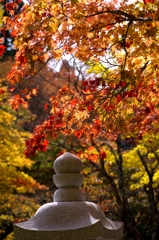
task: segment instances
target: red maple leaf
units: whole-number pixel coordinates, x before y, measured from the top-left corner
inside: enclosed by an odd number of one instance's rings
[[[4,52],[5,52],[6,46],[2,45],[0,45],[0,55],[1,57]]]
[[[154,3],[155,0],[143,0],[143,1],[145,5],[148,3]]]
[[[101,159],[105,159],[107,155],[105,151],[101,150],[99,155]]]
[[[38,150],[45,151],[46,151],[47,147],[49,143],[49,141],[48,140],[44,140],[43,143],[39,144],[39,146]]]
[[[5,91],[2,89],[0,89],[0,94],[4,94]]]
[[[49,104],[47,102],[44,106],[44,110],[47,110],[49,106]]]
[[[22,64],[20,65],[25,65],[26,61],[26,57],[22,55],[21,55],[17,57],[17,60]]]

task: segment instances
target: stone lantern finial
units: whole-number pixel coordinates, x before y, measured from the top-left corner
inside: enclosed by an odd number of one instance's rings
[[[84,197],[83,194],[79,188],[81,186],[83,179],[83,175],[80,173],[82,169],[82,163],[80,159],[74,155],[67,152],[56,159],[54,163],[54,169],[56,173],[53,177],[54,181],[56,185],[59,189],[55,191],[54,198],[54,202],[45,204],[39,208],[39,209],[31,219],[25,222],[14,224],[14,228],[15,236],[16,240],[77,240],[90,240],[101,239],[118,240],[122,238],[123,234],[123,223],[119,222],[115,222],[107,219],[101,210],[96,204],[89,202],[84,201]]]
[[[83,182],[83,175],[79,173],[82,171],[82,164],[81,160],[74,155],[70,153],[65,153],[56,159],[54,163],[54,170],[57,174],[53,176],[54,184],[59,188],[54,194],[54,201],[57,202],[79,201],[84,201],[84,196],[82,192],[79,188],[82,184]]]

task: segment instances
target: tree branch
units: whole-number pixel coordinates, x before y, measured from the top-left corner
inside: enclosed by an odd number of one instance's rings
[[[121,16],[125,17],[125,21],[130,21],[135,22],[133,21],[138,22],[138,21],[143,22],[152,22],[154,19],[150,17],[146,18],[141,17],[137,17],[133,15],[120,10],[103,10],[105,11],[96,12],[96,13],[84,16],[86,18],[92,17],[98,15],[107,13],[109,14]]]

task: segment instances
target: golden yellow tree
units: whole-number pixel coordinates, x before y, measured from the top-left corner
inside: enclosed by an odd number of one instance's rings
[[[26,138],[30,136],[30,133],[24,132],[16,115],[17,115],[10,107],[5,101],[5,96],[1,97],[0,112],[0,234],[4,240],[4,238],[9,239],[13,237],[12,228],[12,222],[24,221],[33,215],[38,207],[38,203],[37,203],[28,196],[33,196],[36,190],[44,189],[44,186],[42,186],[26,173],[26,170],[32,167],[33,163],[30,159],[25,157],[24,154],[25,142]],[[21,116],[24,115],[21,109]]]

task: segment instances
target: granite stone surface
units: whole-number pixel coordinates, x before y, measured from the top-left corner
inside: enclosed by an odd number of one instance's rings
[[[82,192],[79,187],[81,186],[83,179],[83,175],[81,174],[82,168],[82,163],[80,159],[74,155],[67,152],[61,156],[56,159],[53,166],[56,173],[53,177],[54,182],[59,189],[54,193],[54,202],[45,204],[39,208],[33,217],[29,220],[25,222],[14,224],[14,231],[16,240],[96,240],[101,240],[105,239],[110,240],[118,240],[122,238],[123,234],[123,222],[116,222],[108,219],[97,205],[93,203],[84,201],[84,196]]]

